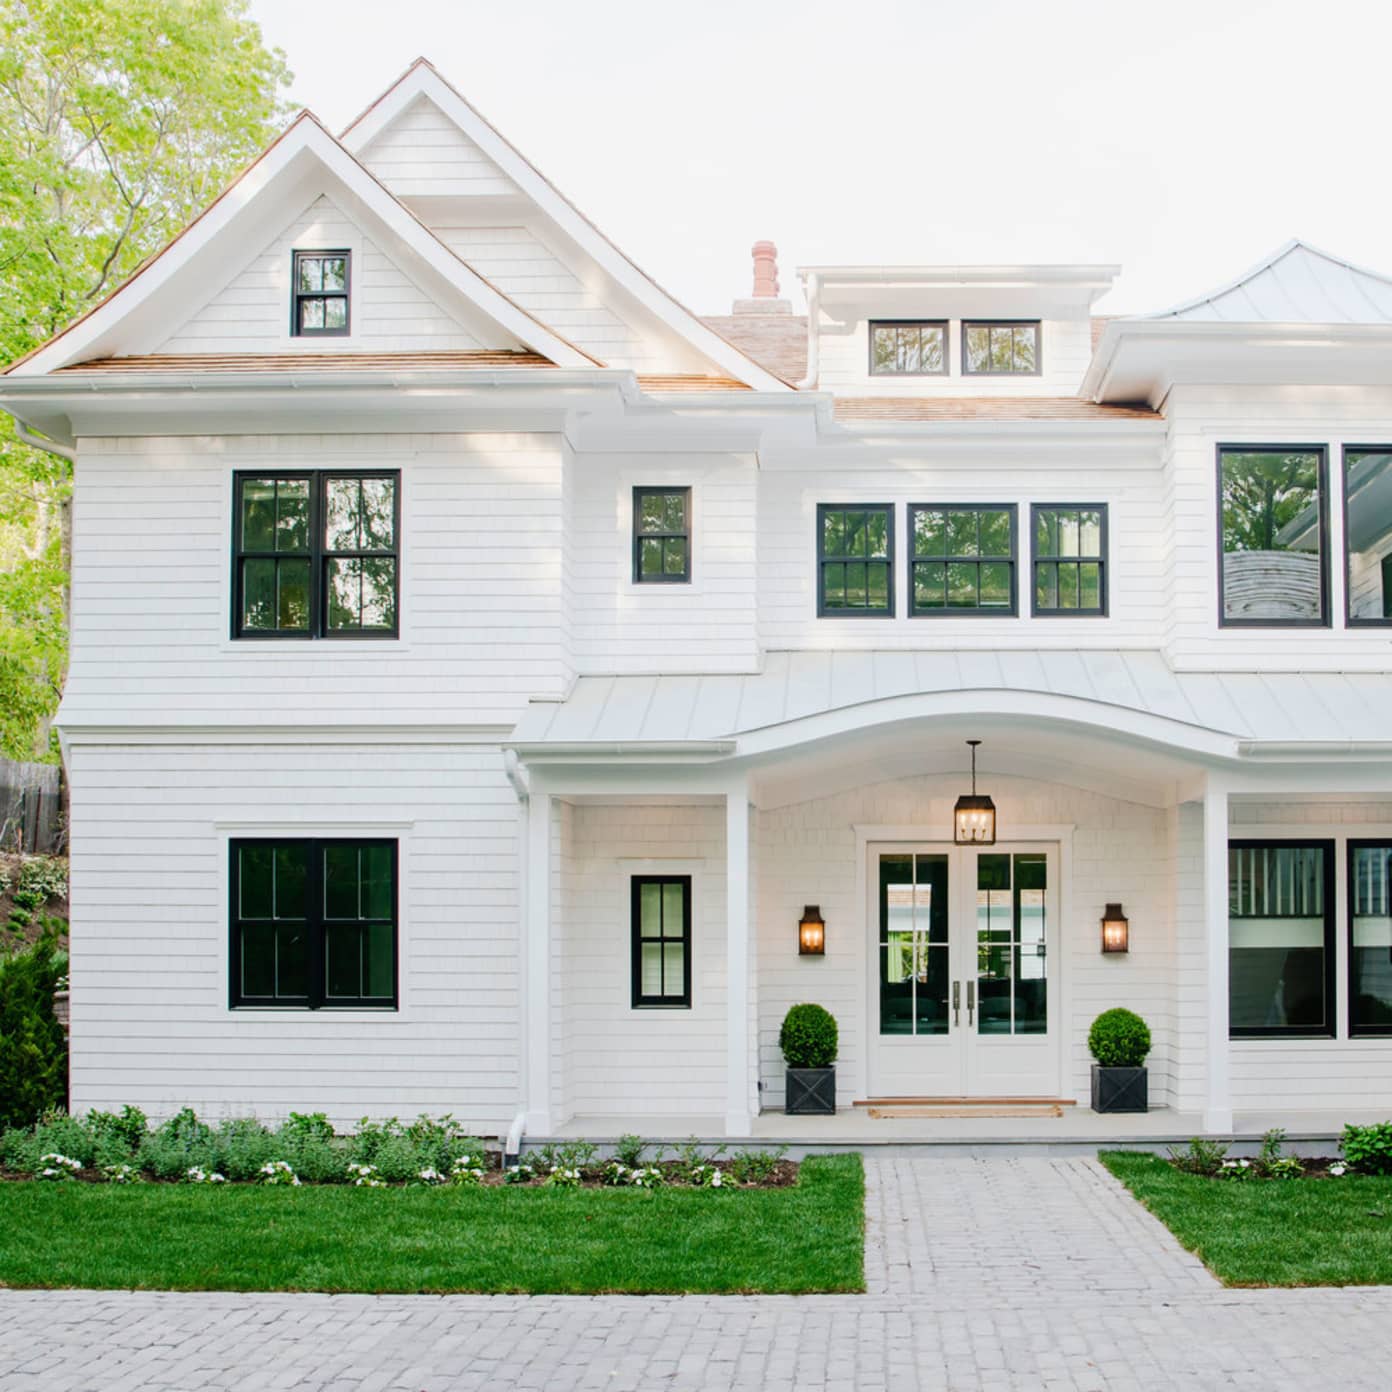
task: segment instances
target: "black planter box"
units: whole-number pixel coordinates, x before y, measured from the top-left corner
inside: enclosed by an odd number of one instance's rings
[[[1093,1111],[1101,1113],[1145,1113],[1148,1108],[1147,1071],[1145,1067],[1105,1067],[1094,1063],[1091,1072],[1091,1103]]]
[[[786,1073],[786,1092],[785,1109],[788,1114],[801,1115],[833,1115],[836,1110],[835,1083],[835,1067],[821,1068],[787,1068]]]

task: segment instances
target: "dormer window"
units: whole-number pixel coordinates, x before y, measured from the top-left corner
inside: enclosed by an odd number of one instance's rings
[[[1040,371],[1040,326],[1038,321],[964,321],[962,327],[962,371],[968,375],[1038,375]]]
[[[291,333],[296,336],[343,336],[349,333],[349,269],[350,255],[348,251],[297,251],[293,252]]]
[[[939,321],[870,322],[869,328],[870,348],[869,373],[876,376],[903,376],[944,375],[948,372],[947,351],[947,323]]]

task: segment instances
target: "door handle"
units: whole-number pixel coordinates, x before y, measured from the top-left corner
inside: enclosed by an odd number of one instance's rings
[[[961,982],[957,980],[953,982],[952,995],[952,1005],[954,1017],[954,1027],[960,1026],[960,1006]]]
[[[967,1006],[969,1019],[968,1020],[969,1027],[972,1025],[975,1002],[975,990],[976,984],[974,980],[968,980],[967,985]]]

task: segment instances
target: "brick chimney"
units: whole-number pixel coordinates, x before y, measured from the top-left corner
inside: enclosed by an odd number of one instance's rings
[[[766,240],[755,241],[752,248],[753,268],[753,285],[752,298],[734,300],[732,310],[735,315],[791,315],[791,302],[779,297],[777,249],[773,242]]]

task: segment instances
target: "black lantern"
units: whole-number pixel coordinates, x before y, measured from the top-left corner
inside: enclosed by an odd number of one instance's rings
[[[1102,937],[1101,951],[1105,954],[1112,953],[1127,953],[1129,949],[1129,922],[1124,914],[1120,903],[1107,903],[1101,923]]]
[[[982,741],[973,739],[966,741],[971,748],[972,772],[972,793],[958,798],[954,810],[955,843],[961,845],[990,845],[996,842],[996,810],[992,799],[986,795],[978,795],[976,789],[976,748]]]
[[[817,905],[809,905],[805,908],[799,924],[799,955],[825,955],[825,922]]]

